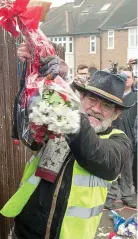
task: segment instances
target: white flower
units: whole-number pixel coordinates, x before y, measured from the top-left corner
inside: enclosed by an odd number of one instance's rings
[[[80,115],[78,110],[74,110],[66,105],[61,104],[55,107],[55,106],[49,104],[44,100],[42,100],[38,102],[31,108],[32,111],[29,116],[30,122],[32,122],[36,124],[37,125],[48,125],[48,130],[52,131],[53,133],[62,134],[70,134],[75,133],[79,130],[80,124]]]

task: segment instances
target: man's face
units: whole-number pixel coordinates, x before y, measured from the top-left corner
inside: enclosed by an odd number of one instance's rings
[[[133,79],[131,71],[121,71],[121,73],[127,75],[126,88],[126,89],[130,89],[132,87],[133,83]]]
[[[98,97],[94,95],[90,94],[89,96],[89,94],[85,96],[83,94],[81,97],[82,106],[85,113],[87,113],[90,123],[95,130],[96,133],[104,132],[109,126],[111,126],[112,121],[116,119],[118,116],[120,112],[116,110],[115,105],[111,103],[101,99]]]
[[[82,83],[83,83],[87,82],[89,77],[89,73],[88,68],[83,68],[85,69],[79,69],[77,73],[77,80],[78,80]]]

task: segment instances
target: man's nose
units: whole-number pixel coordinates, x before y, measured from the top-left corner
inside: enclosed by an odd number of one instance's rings
[[[96,113],[97,113],[101,114],[102,112],[101,102],[99,102],[95,103],[95,104],[92,108],[92,110]]]

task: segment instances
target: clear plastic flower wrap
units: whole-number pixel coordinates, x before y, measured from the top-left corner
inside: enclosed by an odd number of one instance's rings
[[[49,138],[59,137],[64,134],[75,134],[79,129],[80,125],[79,104],[79,100],[77,97],[65,81],[58,75],[53,81],[47,77],[43,77],[39,74],[40,60],[41,57],[53,56],[57,55],[51,43],[38,27],[42,12],[42,7],[39,6],[27,7],[29,0],[17,0],[13,2],[5,0],[0,3],[0,25],[16,37],[18,36],[17,25],[25,39],[25,41],[31,54],[31,58],[28,62],[28,66],[25,78],[25,83],[18,100],[17,115],[17,126],[19,138],[27,145],[30,145],[34,142],[42,143]]]

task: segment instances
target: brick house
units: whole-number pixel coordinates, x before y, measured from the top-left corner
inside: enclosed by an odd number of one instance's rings
[[[75,2],[67,3],[60,7],[56,8],[51,8],[46,21],[41,26],[41,28],[45,34],[49,37],[51,41],[60,44],[65,47],[65,59],[69,67],[69,75],[72,79],[76,71],[77,66],[80,64],[87,64],[92,70],[93,68],[100,69],[108,68],[111,61],[118,62],[120,66],[125,65],[128,59],[137,57],[138,46],[137,33],[137,0],[108,0],[75,0]],[[134,69],[137,74],[137,67]]]

